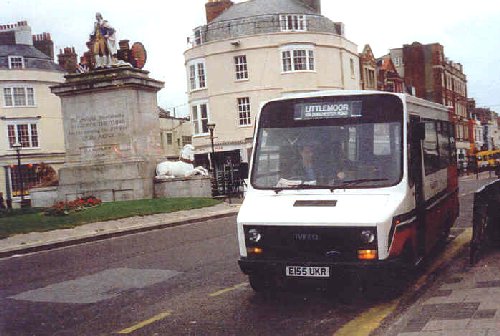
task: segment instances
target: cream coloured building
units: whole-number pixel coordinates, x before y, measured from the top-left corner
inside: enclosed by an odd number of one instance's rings
[[[206,162],[207,153],[212,151],[208,124],[215,123],[214,144],[218,165],[229,160],[248,162],[251,149],[255,118],[262,102],[278,97],[284,94],[330,89],[359,89],[359,58],[356,45],[345,37],[343,24],[331,20],[321,15],[320,0],[250,0],[235,4],[228,0],[209,0],[206,5],[207,24],[196,28],[190,40],[192,45],[184,54],[188,81],[188,95],[193,133],[193,142],[201,162]]]
[[[178,160],[179,158],[181,149],[187,144],[192,144],[192,127],[189,118],[181,118],[171,115],[171,113],[159,108],[159,119],[161,146],[163,150],[163,159]]]
[[[37,173],[37,166],[43,162],[50,165],[56,172],[64,162],[64,140],[60,99],[51,93],[50,86],[63,82],[64,71],[53,61],[53,44],[48,33],[32,36],[31,29],[25,21],[15,24],[0,26],[0,181],[0,190],[3,194],[4,199],[12,199],[15,208],[20,199],[21,193],[16,151],[12,147],[16,142],[22,144],[21,155],[21,166],[24,184],[24,193],[28,199],[27,190],[39,181],[40,177]]]

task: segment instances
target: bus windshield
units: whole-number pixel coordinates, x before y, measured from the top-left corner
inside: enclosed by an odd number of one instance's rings
[[[402,134],[403,106],[399,97],[391,95],[373,95],[312,98],[271,102],[264,106],[259,121],[251,179],[254,188],[281,190],[285,189],[334,188],[372,188],[396,185],[402,179]]]

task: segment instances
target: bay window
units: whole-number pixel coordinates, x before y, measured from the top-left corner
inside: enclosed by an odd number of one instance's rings
[[[35,148],[39,147],[39,140],[37,122],[35,121],[28,121],[24,120],[24,121],[15,122],[11,122],[7,124],[7,132],[9,147],[11,148],[17,142],[21,144],[23,148]]]
[[[34,88],[30,87],[18,86],[11,87],[3,87],[4,105],[6,107],[14,107],[31,106],[35,106]]]
[[[199,102],[191,105],[191,109],[193,128],[194,135],[208,134],[208,127],[207,125],[209,121],[208,110],[208,103],[204,102]]]
[[[280,15],[280,26],[282,31],[305,31],[307,30],[306,21],[306,16],[304,15]]]
[[[206,88],[206,77],[205,64],[204,60],[198,60],[194,60],[188,63],[189,81],[189,87],[192,92],[194,90]]]
[[[289,46],[281,49],[282,57],[282,72],[307,71],[315,71],[315,63],[314,48],[311,46]]]

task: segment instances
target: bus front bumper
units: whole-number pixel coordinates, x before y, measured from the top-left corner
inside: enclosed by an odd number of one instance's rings
[[[241,257],[238,262],[240,268],[243,273],[247,275],[264,275],[274,277],[287,277],[287,267],[304,267],[323,268],[327,267],[329,270],[329,278],[333,278],[337,275],[343,275],[355,273],[366,274],[379,272],[396,271],[396,272],[410,270],[411,266],[406,262],[401,259],[396,258],[385,260],[363,261],[346,261],[324,262],[308,262],[288,260],[258,260],[245,258]]]

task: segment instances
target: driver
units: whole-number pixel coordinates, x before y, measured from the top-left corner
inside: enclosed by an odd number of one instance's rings
[[[283,177],[288,180],[303,183],[309,182],[309,184],[315,184],[318,178],[322,175],[319,166],[318,143],[314,141],[300,141],[297,145],[298,156],[296,162],[289,167],[285,173],[284,171]]]

